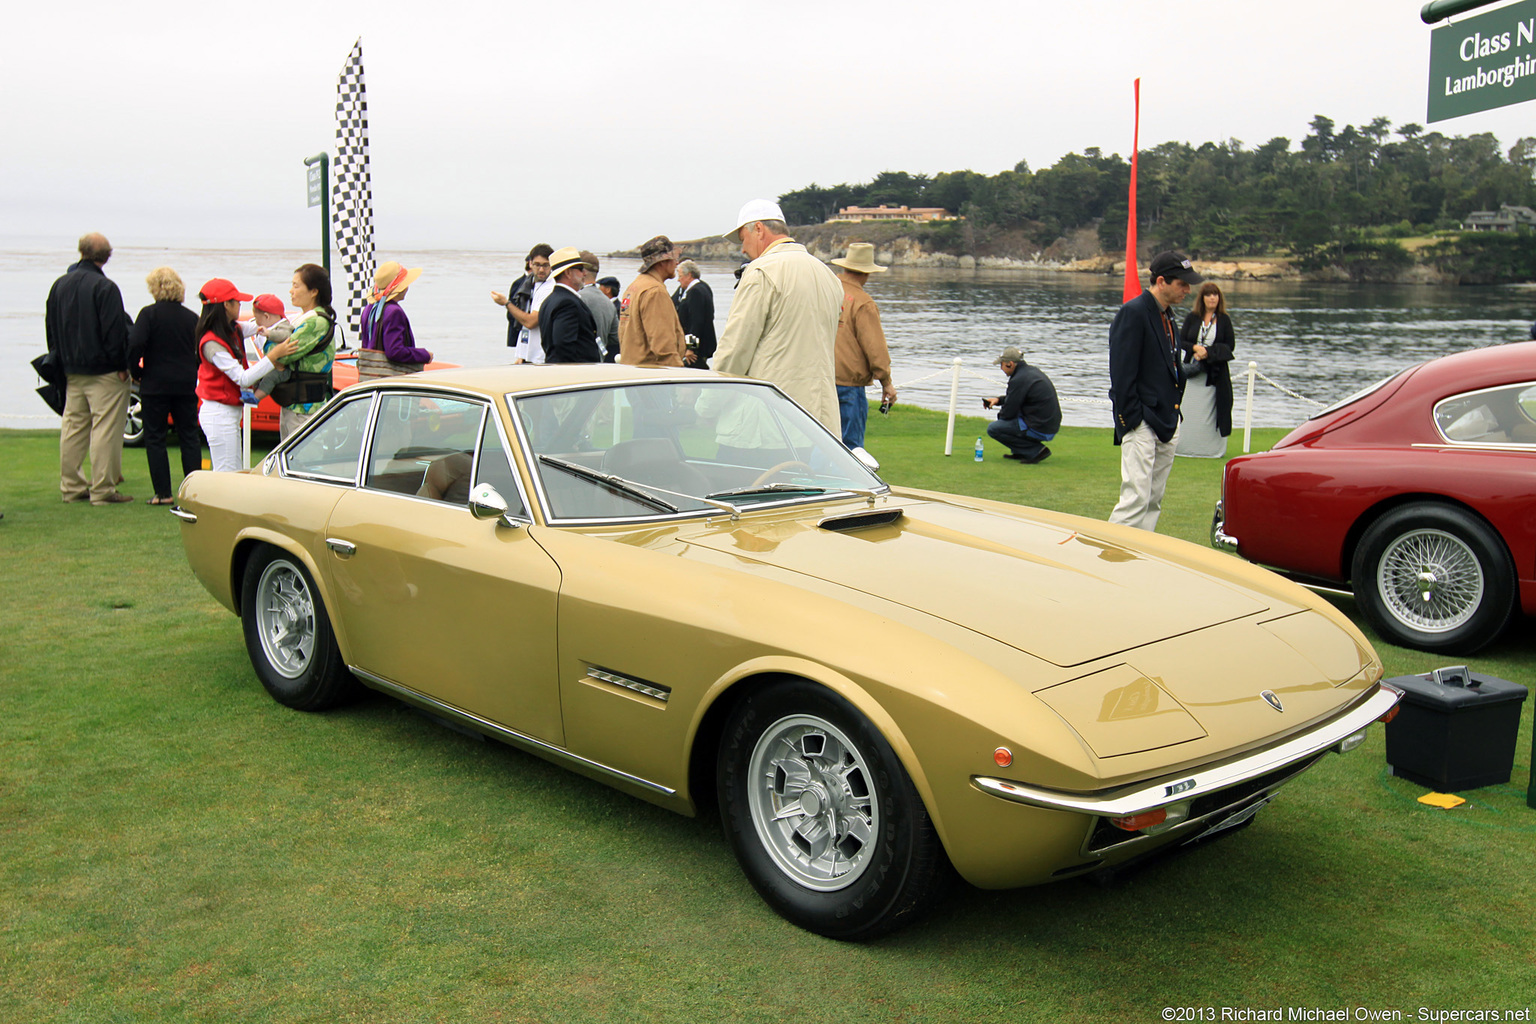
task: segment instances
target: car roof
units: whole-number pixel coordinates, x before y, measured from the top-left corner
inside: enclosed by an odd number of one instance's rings
[[[1422,392],[1464,393],[1525,380],[1536,380],[1536,341],[1527,341],[1469,350],[1438,358],[1421,365],[1405,387],[1405,391],[1416,394]]]
[[[443,369],[370,381],[361,387],[386,389],[417,387],[428,384],[484,393],[493,396],[509,393],[541,391],[553,387],[582,387],[608,383],[623,384],[679,382],[696,384],[709,380],[745,380],[741,378],[712,371],[681,368],[647,368],[604,363],[600,364],[527,364],[474,368]]]

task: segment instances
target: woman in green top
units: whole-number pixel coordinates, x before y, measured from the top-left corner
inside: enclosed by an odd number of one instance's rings
[[[331,395],[331,374],[335,353],[336,313],[332,307],[332,291],[328,273],[316,264],[304,264],[295,270],[289,296],[301,314],[291,319],[294,325],[290,339],[297,345],[297,353],[284,361],[284,365],[295,372],[294,379],[299,384],[302,401],[283,407],[280,416],[280,438],[285,439],[302,427]]]

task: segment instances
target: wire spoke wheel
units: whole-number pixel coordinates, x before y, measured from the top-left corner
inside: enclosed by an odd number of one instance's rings
[[[835,891],[854,883],[869,865],[873,839],[880,827],[880,810],[865,757],[846,735],[829,722],[812,715],[797,715],[778,720],[762,733],[753,749],[748,771],[748,795],[752,821],[765,848],[782,870],[800,884],[818,891]]]
[[[1428,632],[1441,632],[1456,628],[1469,621],[1482,602],[1486,586],[1485,577],[1476,555],[1462,539],[1440,530],[1422,530],[1404,534],[1388,545],[1378,564],[1377,585],[1390,613],[1411,627]]]

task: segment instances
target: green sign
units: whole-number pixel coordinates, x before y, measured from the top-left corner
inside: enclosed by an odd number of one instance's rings
[[[1435,29],[1431,35],[1427,122],[1432,122],[1536,99],[1536,0],[1524,0],[1494,11]]]

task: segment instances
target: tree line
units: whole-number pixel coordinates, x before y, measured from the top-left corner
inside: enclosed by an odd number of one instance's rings
[[[1472,211],[1510,205],[1536,207],[1536,138],[1521,138],[1506,153],[1491,133],[1451,137],[1411,123],[1395,127],[1384,117],[1340,129],[1326,116],[1316,115],[1296,149],[1288,137],[1276,137],[1253,149],[1236,139],[1198,144],[1169,142],[1141,152],[1138,164],[1138,235],[1206,260],[1284,253],[1304,267],[1340,264],[1368,271],[1413,260],[1396,239],[1457,229]],[[810,185],[778,197],[788,219],[797,224],[823,222],[844,206],[897,205],[943,207],[964,217],[963,225],[929,229],[943,242],[980,249],[1005,233],[1021,234],[1042,249],[1071,230],[1096,225],[1101,247],[1110,252],[1124,249],[1130,169],[1128,160],[1095,147],[1062,156],[1054,165],[1033,172],[1025,161],[991,176],[964,169],[929,175],[887,170],[865,184]],[[1519,231],[1520,238],[1484,243],[1470,238],[1452,239],[1426,251],[1426,258],[1467,262],[1471,253],[1493,248],[1503,271],[1536,278],[1536,237]]]

